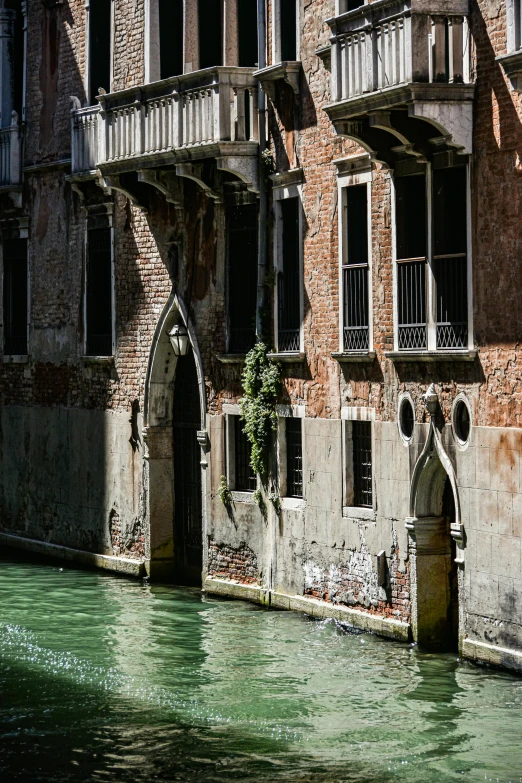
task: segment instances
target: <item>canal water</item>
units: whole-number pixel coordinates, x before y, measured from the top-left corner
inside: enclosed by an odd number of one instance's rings
[[[522,782],[522,679],[458,661],[455,656],[422,653],[418,649],[352,631],[331,621],[315,621],[298,613],[267,611],[249,604],[204,597],[198,590],[146,585],[110,575],[28,562],[14,557],[0,561],[0,781],[131,781],[135,783],[158,781],[278,781],[336,783],[340,781],[442,783],[452,780]]]

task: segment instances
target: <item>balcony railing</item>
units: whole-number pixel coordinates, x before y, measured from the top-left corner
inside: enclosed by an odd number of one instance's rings
[[[157,82],[135,89],[99,96],[99,107],[72,110],[72,173],[88,172],[104,164],[118,163],[185,150],[202,151],[200,157],[204,157],[204,147],[222,142],[257,142],[257,83],[253,76],[254,68],[216,67]]]
[[[0,129],[0,187],[19,186],[21,183],[21,152],[22,136],[17,113],[13,111],[12,123],[10,127]]]
[[[333,101],[338,102],[386,89],[414,83],[467,83],[469,79],[469,54],[467,16],[468,0],[448,0],[443,15],[426,14],[426,3],[419,0],[377,0],[329,21],[332,32],[332,81]]]

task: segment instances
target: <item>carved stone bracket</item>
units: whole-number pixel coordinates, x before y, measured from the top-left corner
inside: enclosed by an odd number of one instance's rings
[[[253,74],[261,83],[264,90],[273,103],[276,97],[276,81],[283,81],[291,87],[295,95],[299,95],[299,84],[301,65],[301,61],[286,61],[257,71]]]
[[[179,186],[176,186],[176,177],[173,172],[166,172],[153,169],[144,169],[137,172],[138,181],[145,183],[157,189],[164,195],[167,202],[171,203],[178,209],[183,209],[183,198]]]
[[[202,178],[201,167],[196,164],[190,163],[178,163],[176,166],[176,175],[180,177],[185,177],[194,181],[204,190],[208,197],[212,198],[219,202],[220,199],[219,194],[210,187]]]
[[[223,156],[216,158],[217,168],[220,171],[226,171],[236,176],[246,184],[248,189],[256,193],[259,192],[259,166],[257,157],[249,156]]]
[[[120,175],[107,175],[103,177],[104,182],[104,186],[109,189],[118,191],[122,193],[139,209],[145,213],[147,212],[146,206],[140,202],[136,194],[132,192],[121,183]]]

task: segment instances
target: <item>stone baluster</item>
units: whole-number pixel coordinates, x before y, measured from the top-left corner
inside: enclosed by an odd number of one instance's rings
[[[16,12],[13,10],[5,8],[0,8],[0,127],[10,127],[14,108],[14,27]]]

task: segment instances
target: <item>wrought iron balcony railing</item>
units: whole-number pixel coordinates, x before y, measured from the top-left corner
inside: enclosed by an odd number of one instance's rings
[[[137,88],[98,96],[99,107],[80,108],[78,101],[72,112],[72,173],[78,175],[106,166],[116,171],[132,170],[136,165],[195,160],[224,153],[215,148],[230,142],[246,144],[252,143],[252,154],[256,154],[257,138],[257,83],[253,76],[254,68],[215,67],[156,82]]]

